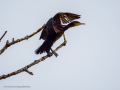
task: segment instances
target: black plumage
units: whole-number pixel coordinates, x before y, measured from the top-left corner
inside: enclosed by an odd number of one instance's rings
[[[41,34],[40,39],[41,39],[45,40],[42,45],[35,50],[36,55],[37,54],[40,54],[44,52],[47,52],[48,56],[51,56],[50,49],[54,55],[57,57],[58,55],[58,54],[54,52],[51,48],[54,43],[59,39],[68,28],[84,24],[85,23],[81,23],[77,21],[72,21],[75,19],[81,18],[79,17],[81,16],[76,14],[70,13],[64,13],[60,12],[62,13],[57,13],[54,17],[49,19],[44,28]],[[65,24],[70,23],[67,25],[62,25],[62,23]]]

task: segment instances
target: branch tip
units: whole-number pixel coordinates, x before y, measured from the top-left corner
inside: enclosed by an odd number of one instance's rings
[[[9,44],[9,40],[7,40],[6,42],[7,46]]]
[[[31,73],[28,69],[24,70],[31,75],[33,75],[32,71]]]
[[[4,37],[7,32],[6,30],[5,32],[0,39],[0,43],[3,37]]]
[[[14,42],[14,38],[13,37],[12,42]]]

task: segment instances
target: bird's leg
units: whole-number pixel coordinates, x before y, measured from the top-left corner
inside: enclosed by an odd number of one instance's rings
[[[49,51],[51,50],[45,52],[47,52],[48,57],[51,57],[52,55],[53,54]]]
[[[58,54],[53,51],[51,47],[52,54],[53,53],[57,58]]]
[[[66,41],[65,36],[65,34],[63,32],[64,41]]]
[[[65,37],[65,34],[63,32],[64,42],[64,47],[66,45],[67,41]]]

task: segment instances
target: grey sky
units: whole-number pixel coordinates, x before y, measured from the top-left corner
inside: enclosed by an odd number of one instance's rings
[[[0,43],[0,49],[4,46],[7,40],[12,41],[12,38],[18,39],[30,34],[34,32],[38,29],[45,23],[46,23],[48,19],[52,17],[58,12],[69,12],[79,14],[82,16],[78,21],[82,22],[87,24],[84,26],[80,26],[72,28],[65,32],[65,35],[68,42],[66,46],[62,48],[57,52],[59,55],[57,58],[53,56],[38,64],[28,69],[35,74],[32,76],[25,72],[19,74],[0,81],[0,90],[8,89],[13,90],[13,88],[8,88],[3,86],[31,86],[24,89],[34,90],[32,89],[41,90],[120,90],[120,39],[120,27],[119,23],[120,19],[120,1],[118,0],[59,0],[48,0],[50,1],[44,0],[0,0],[0,38],[6,29],[8,31],[6,35]],[[12,46],[5,51],[0,57],[0,75],[7,74],[17,70],[38,59],[47,54],[46,53],[39,55],[34,54],[35,49],[39,47],[42,44],[43,40],[38,40],[41,32],[27,40],[23,41]],[[52,48],[54,49],[64,41],[62,37],[56,42]],[[16,90],[20,88],[17,87]]]

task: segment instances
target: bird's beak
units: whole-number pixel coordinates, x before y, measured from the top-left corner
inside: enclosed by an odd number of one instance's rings
[[[85,23],[80,23],[80,25],[85,25]]]

